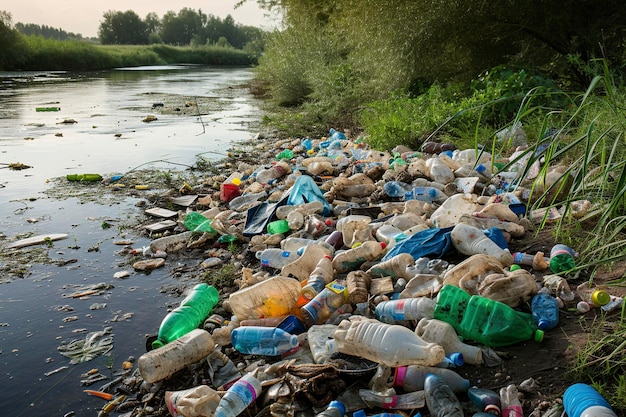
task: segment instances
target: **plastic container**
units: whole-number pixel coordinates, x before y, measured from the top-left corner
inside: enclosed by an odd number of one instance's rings
[[[270,356],[279,356],[297,347],[299,343],[297,335],[293,335],[279,328],[275,328],[258,326],[241,326],[232,330],[231,335],[232,346],[240,353]]]
[[[450,167],[443,161],[439,158],[430,158],[426,161],[426,165],[429,170],[429,175],[432,180],[440,184],[447,184],[454,181],[455,177],[454,173]]]
[[[334,276],[334,270],[332,266],[332,262],[331,257],[327,255],[319,260],[315,268],[311,273],[306,284],[302,288],[301,293],[304,298],[311,301],[317,294],[324,290],[325,286],[333,280]]]
[[[312,325],[325,323],[335,311],[345,303],[348,299],[347,288],[334,282],[330,282],[325,288],[306,304],[301,307],[301,316],[303,321],[307,327],[311,327]]]
[[[363,319],[357,320],[343,320],[339,325],[334,337],[338,351],[347,354],[362,357],[387,366],[394,367],[409,365],[415,365],[434,366],[441,362],[445,356],[444,348],[436,344],[425,342],[411,330],[403,326],[386,324],[374,319]]]
[[[197,417],[211,415],[219,402],[220,398],[218,392],[206,385],[199,385],[191,388],[177,391],[166,391],[164,396],[165,402],[169,411],[172,416]]]
[[[419,320],[423,318],[433,318],[435,305],[435,301],[427,297],[417,297],[415,298],[407,298],[383,301],[376,305],[375,312],[376,318],[382,322],[390,324],[394,324],[401,321],[414,320]]]
[[[409,184],[399,181],[387,181],[383,186],[383,190],[386,195],[392,198],[398,198],[402,197],[411,190],[411,186]]]
[[[421,408],[425,405],[424,391],[414,391],[404,394],[384,393],[378,392],[368,389],[359,389],[359,395],[369,408],[379,407],[384,409],[407,410],[411,410]]]
[[[346,278],[346,284],[348,295],[348,300],[350,304],[354,305],[368,302],[369,298],[369,291],[371,283],[371,279],[370,275],[363,271],[351,271]]]
[[[322,202],[317,200],[312,202],[296,205],[284,205],[277,208],[276,213],[276,217],[279,219],[287,219],[289,214],[294,212],[298,212],[304,215],[308,215],[313,214],[320,213],[324,210],[324,206]]]
[[[159,326],[158,337],[152,344],[152,348],[158,348],[177,339],[195,329],[201,325],[219,300],[219,296],[218,291],[212,286],[208,286],[205,282],[195,286],[192,290],[181,302],[180,306],[176,308],[166,315]]]
[[[456,372],[449,369],[437,367],[421,366],[412,365],[396,367],[393,378],[393,386],[400,388],[408,392],[424,390],[424,383],[427,375],[432,374],[436,375],[445,381],[454,393],[465,393],[468,389],[470,385],[470,381],[462,377]]]
[[[147,383],[153,383],[169,377],[187,366],[205,359],[215,349],[215,344],[210,333],[201,329],[194,329],[176,340],[164,346],[152,350],[140,356],[138,360],[138,369],[141,376]]]
[[[245,193],[239,196],[232,199],[228,204],[229,209],[237,211],[244,211],[258,201],[268,195],[265,190],[259,192],[253,193]]]
[[[617,414],[611,408],[609,404],[592,386],[581,383],[576,383],[567,388],[563,396],[563,403],[567,417],[617,417]]]
[[[375,234],[377,240],[381,242],[385,242],[388,246],[391,244],[395,244],[396,241],[395,238],[404,232],[404,231],[397,227],[388,224],[384,224],[377,228]]]
[[[538,342],[543,341],[543,331],[536,329],[529,314],[517,311],[503,303],[476,295],[471,296],[463,290],[453,285],[444,285],[439,293],[434,313],[434,318],[451,324],[457,332],[457,334],[465,339],[475,341],[491,347],[505,346],[533,339]]]
[[[271,181],[282,177],[291,173],[291,169],[290,165],[286,162],[281,160],[275,164],[268,168],[264,169],[257,173],[256,181],[262,184],[267,184]]]
[[[330,256],[329,250],[321,245],[309,245],[302,251],[300,256],[292,262],[282,268],[280,275],[296,277],[299,281],[303,282],[310,278],[311,274],[315,269],[320,260],[327,256]]]
[[[576,287],[576,292],[581,299],[581,300],[587,303],[591,307],[600,307],[609,303],[610,301],[610,294],[604,290],[600,290],[595,287],[591,287],[588,282],[584,282]]]
[[[241,191],[239,188],[238,184],[230,183],[225,182],[220,185],[220,200],[223,202],[228,203],[237,197],[241,195]]]
[[[282,316],[289,315],[294,308],[300,296],[301,284],[297,279],[279,276],[274,276],[251,286],[246,287],[231,294],[229,298],[229,302],[234,315],[240,320]]]
[[[178,234],[166,236],[153,240],[150,244],[150,249],[154,254],[158,251],[163,251],[167,253],[173,253],[186,248],[187,244],[191,239],[194,236],[195,232],[191,231],[187,231]]]
[[[424,386],[425,401],[431,417],[464,417],[462,405],[446,381],[434,374],[429,374],[425,377]]]
[[[515,384],[509,384],[509,385],[500,389],[499,393],[501,402],[502,410],[502,417],[523,417],[523,409],[518,395],[519,393],[517,388]]]
[[[301,254],[308,245],[319,245],[325,248],[332,257],[336,248],[330,244],[320,240],[311,239],[296,237],[289,237],[280,241],[280,246],[284,251],[300,253]]]
[[[513,264],[513,257],[507,249],[502,249],[493,241],[486,236],[484,232],[476,227],[463,223],[459,223],[451,230],[451,238],[453,246],[461,253],[469,256],[477,254],[484,254],[492,256],[499,260],[503,266],[509,266]]]
[[[388,276],[395,279],[402,278],[409,280],[417,274],[412,268],[414,267],[415,261],[413,257],[410,253],[399,253],[390,258],[374,265],[367,271],[372,277],[376,278]]]
[[[479,210],[483,207],[476,203],[474,194],[455,194],[446,199],[444,203],[431,214],[430,220],[436,228],[443,228],[455,226],[459,221],[463,214],[470,214]]]
[[[331,401],[325,410],[317,414],[316,417],[343,417],[346,412],[346,407],[342,402],[338,401]]]
[[[371,241],[367,241],[357,247],[335,255],[333,259],[333,267],[337,273],[345,273],[356,269],[362,265],[365,261],[372,261],[382,256],[386,246],[383,242]]]
[[[247,373],[233,384],[224,395],[220,401],[214,413],[214,417],[235,417],[239,415],[251,404],[256,401],[257,397],[261,394],[262,390],[260,381],[255,377],[249,373]]]
[[[549,265],[549,260],[546,259],[543,252],[539,251],[534,255],[518,252],[513,252],[513,261],[515,264],[531,266],[534,270],[539,271],[543,271],[547,269]]]
[[[572,249],[565,245],[561,244],[557,244],[551,249],[549,266],[551,271],[556,274],[559,274],[568,271],[575,269],[575,260],[574,262],[575,253]]]
[[[421,337],[424,341],[429,342],[436,343],[442,346],[447,354],[457,352],[463,354],[463,362],[474,365],[481,365],[483,362],[482,355],[482,351],[479,347],[466,344],[461,341],[452,325],[442,320],[424,318],[419,321],[415,329],[415,333]]]
[[[97,182],[102,181],[103,177],[99,174],[67,174],[65,178],[69,181],[74,181],[93,182]]]
[[[415,187],[410,191],[405,194],[405,200],[416,200],[431,203],[435,202],[439,203],[443,203],[448,199],[447,195],[437,188],[433,187]]]
[[[300,257],[296,252],[290,252],[277,248],[269,248],[261,251],[257,251],[255,255],[257,259],[261,260],[261,265],[265,267],[269,267],[279,269],[289,264],[294,261]]]
[[[204,232],[216,234],[216,230],[211,227],[212,219],[208,219],[200,213],[196,212],[190,212],[185,215],[183,222],[184,225],[187,230],[197,232]]]
[[[531,307],[532,317],[538,328],[539,329],[544,331],[549,330],[557,326],[559,321],[559,307],[557,299],[548,293],[550,291],[542,289],[539,293],[535,295],[531,301]]]
[[[472,387],[468,389],[467,394],[471,402],[475,405],[481,410],[487,413],[498,415],[500,415],[501,409],[501,403],[500,398],[496,392],[492,390],[484,388]]]
[[[267,233],[271,235],[276,234],[283,234],[287,233],[290,229],[289,223],[288,221],[283,219],[284,220],[276,220],[268,223],[267,226]]]

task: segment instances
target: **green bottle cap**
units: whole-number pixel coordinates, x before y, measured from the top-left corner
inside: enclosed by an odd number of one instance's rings
[[[512,264],[514,265],[511,265],[509,269],[511,273],[512,272],[520,269],[520,266],[516,264]]]
[[[594,305],[601,306],[608,304],[610,301],[610,295],[605,291],[601,290],[597,290],[593,292],[591,296],[591,300]]]
[[[544,332],[545,331],[537,329],[534,336],[534,340],[537,342],[542,342],[544,337]]]

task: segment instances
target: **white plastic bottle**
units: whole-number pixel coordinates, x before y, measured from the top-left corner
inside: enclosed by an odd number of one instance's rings
[[[409,329],[403,326],[386,324],[374,319],[367,319],[353,316],[350,320],[343,320],[339,325],[334,335],[335,343],[339,352],[361,357],[392,367],[407,365],[414,365],[435,366],[445,358],[445,351],[442,347],[434,343],[427,343]]]
[[[261,260],[261,265],[265,267],[269,267],[279,269],[291,263],[300,257],[296,252],[291,252],[285,251],[281,249],[275,248],[268,248],[261,251],[257,251],[255,255],[257,259]]]
[[[343,273],[356,269],[365,262],[374,260],[380,257],[383,253],[386,246],[384,242],[368,241],[359,246],[336,255],[333,259],[333,266],[336,272]]]
[[[436,303],[432,298],[426,297],[418,297],[414,298],[404,298],[379,302],[375,309],[375,317],[382,322],[390,324],[394,324],[400,321],[415,320],[419,320],[425,318],[432,318],[434,315],[434,310]]]
[[[185,335],[161,347],[152,350],[140,356],[138,360],[138,369],[141,376],[147,383],[153,383],[169,377],[186,366],[200,361],[207,357],[215,348],[215,344],[210,333],[202,329],[195,329]]]
[[[291,173],[291,168],[287,162],[281,160],[274,165],[269,168],[264,169],[257,174],[256,179],[258,183],[264,184],[268,184],[272,180],[280,178]]]
[[[429,342],[436,343],[442,346],[447,354],[455,352],[460,352],[463,356],[464,362],[473,365],[480,365],[483,363],[482,356],[482,351],[479,347],[466,344],[461,341],[453,327],[448,323],[440,320],[424,318],[419,321],[415,329],[415,333],[419,335],[424,341]]]
[[[220,401],[214,413],[214,417],[235,417],[239,415],[251,404],[255,401],[262,391],[261,382],[249,372],[238,380],[227,391]]]
[[[509,266],[513,264],[513,257],[510,251],[501,248],[484,234],[481,230],[476,227],[464,223],[460,223],[455,226],[451,232],[451,238],[453,246],[461,253],[465,255],[485,254],[490,255],[496,258],[501,262],[503,266]]]

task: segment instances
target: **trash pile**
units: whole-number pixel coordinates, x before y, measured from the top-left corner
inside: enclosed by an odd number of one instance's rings
[[[544,210],[526,211],[535,193],[550,189],[554,182],[563,181],[560,167],[552,167],[539,183],[542,155],[522,144],[507,158],[496,157],[481,149],[457,150],[452,144],[424,143],[420,152],[399,146],[391,152],[370,151],[361,139],[350,140],[342,133],[331,129],[328,138],[273,142],[273,161],[256,166],[241,162],[233,172],[213,178],[220,190],[200,202],[207,210],[187,209],[178,221],[163,221],[154,226],[177,231],[156,239],[135,254],[145,257],[134,265],[138,271],[166,265],[168,255],[204,246],[238,244],[245,246],[234,292],[227,294],[206,282],[195,285],[177,307],[167,314],[134,368],[105,390],[115,394],[101,414],[116,412],[129,416],[235,417],[239,415],[358,417],[377,415],[419,416],[522,416],[525,386],[534,382],[505,383],[497,393],[463,377],[456,371],[465,366],[494,367],[503,362],[499,348],[530,340],[540,344],[545,334],[558,326],[560,309],[575,306],[582,312],[600,308],[611,312],[624,301],[586,283],[571,289],[565,273],[575,267],[576,250],[558,243],[548,253],[512,253],[508,244],[561,215],[580,216],[592,205],[587,201],[573,202],[568,213]],[[564,400],[540,415],[559,416],[564,408],[570,417],[583,415],[589,406],[611,417],[610,406],[590,386],[575,384],[565,393]],[[223,249],[201,263],[207,269],[220,267],[228,250]]]

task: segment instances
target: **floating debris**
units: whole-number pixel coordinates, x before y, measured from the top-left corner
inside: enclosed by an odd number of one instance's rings
[[[107,327],[101,331],[91,332],[83,340],[74,340],[68,343],[61,344],[57,349],[60,354],[71,359],[70,363],[73,364],[86,362],[91,360],[100,355],[106,354],[113,349],[113,342],[112,327]]]
[[[60,367],[55,369],[51,371],[45,373],[43,374],[47,377],[62,371],[69,368],[67,367],[69,366],[62,366]]]

